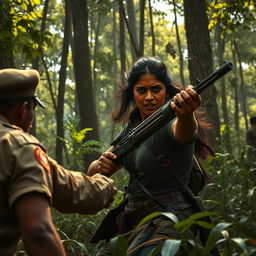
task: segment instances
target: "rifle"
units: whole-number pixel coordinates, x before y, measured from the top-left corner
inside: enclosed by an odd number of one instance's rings
[[[143,142],[164,125],[174,118],[175,118],[175,114],[170,106],[170,102],[174,100],[172,98],[164,105],[133,129],[132,129],[126,137],[120,140],[115,139],[112,144],[114,147],[112,151],[117,157],[117,161],[125,155],[129,153],[139,146]],[[231,70],[232,70],[233,66],[231,62],[225,62],[222,66],[203,80],[201,81],[197,81],[197,85],[193,89],[199,94],[208,87],[221,77]]]

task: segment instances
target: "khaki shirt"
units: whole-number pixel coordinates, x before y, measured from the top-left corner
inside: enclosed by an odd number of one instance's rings
[[[104,176],[97,174],[91,177],[79,172],[69,171],[65,169],[47,155],[45,149],[35,137],[24,132],[18,127],[10,124],[4,117],[0,115],[0,256],[14,255],[18,241],[20,240],[20,229],[18,221],[13,208],[14,203],[17,198],[26,193],[33,192],[41,193],[48,199],[51,206],[62,212],[66,213],[77,212],[77,213],[90,214],[95,213],[102,209],[109,201],[112,196],[113,181]]]

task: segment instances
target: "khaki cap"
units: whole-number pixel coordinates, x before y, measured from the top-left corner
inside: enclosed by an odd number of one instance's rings
[[[18,98],[25,99],[34,99],[37,104],[42,107],[45,108],[44,104],[41,102],[37,96],[37,91],[40,79],[40,77],[38,71],[33,69],[29,70],[23,70],[8,68],[9,69],[4,69],[0,70],[0,99],[20,99]]]

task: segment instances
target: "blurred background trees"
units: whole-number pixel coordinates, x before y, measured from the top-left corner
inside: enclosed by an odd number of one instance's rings
[[[12,67],[21,68],[35,68],[39,70],[42,78],[41,94],[47,105],[47,111],[37,113],[37,125],[33,132],[43,139],[53,156],[62,164],[67,134],[66,124],[74,117],[79,118],[78,129],[93,128],[87,135],[87,140],[100,140],[105,148],[120,129],[110,121],[110,113],[116,107],[114,97],[120,84],[125,84],[125,75],[131,65],[138,57],[146,55],[159,57],[168,65],[173,81],[183,86],[195,83],[195,79],[202,79],[219,66],[226,60],[231,60],[234,65],[234,71],[203,93],[203,109],[213,128],[209,135],[211,143],[219,150],[237,152],[244,144],[244,134],[248,126],[248,117],[253,115],[256,107],[253,87],[255,79],[255,47],[253,43],[255,38],[255,3],[250,0],[239,2],[231,0],[205,1],[200,0],[192,1],[165,1],[141,0],[117,1],[78,0],[74,1],[34,0],[1,0],[0,68]],[[87,157],[87,165],[95,155]]]
[[[32,132],[47,146],[50,155],[69,168],[86,172],[87,166],[102,151],[107,149],[121,127],[110,121],[111,111],[116,107],[115,96],[120,85],[125,83],[126,71],[139,56],[156,56],[162,59],[168,66],[173,82],[185,86],[189,84],[195,85],[195,79],[202,79],[217,68],[226,60],[232,61],[235,69],[204,92],[202,108],[205,112],[205,117],[212,123],[212,129],[209,133],[209,138],[216,152],[238,158],[245,145],[245,132],[249,125],[249,117],[256,114],[256,91],[254,87],[256,79],[256,32],[256,16],[255,1],[219,0],[210,1],[200,0],[103,0],[0,0],[0,68],[14,67],[19,68],[36,68],[41,75],[40,97],[47,106],[46,110],[37,109],[36,121]]]

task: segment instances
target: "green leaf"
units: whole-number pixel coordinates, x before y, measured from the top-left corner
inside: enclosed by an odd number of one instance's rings
[[[231,238],[231,241],[238,245],[242,250],[246,252],[247,251],[247,247],[246,243],[248,240],[249,239],[237,238]]]
[[[198,220],[198,219],[210,216],[216,215],[218,213],[214,212],[199,212],[197,213],[196,213],[190,216],[189,219],[194,220]]]
[[[222,207],[223,207],[223,203],[216,200],[203,200],[203,203],[208,203],[221,206]]]
[[[62,242],[64,245],[67,244],[72,243],[80,248],[84,253],[89,254],[89,252],[87,248],[86,249],[85,245],[75,240],[71,239],[66,239],[68,240],[62,240]],[[73,247],[74,251],[76,251],[78,250],[74,250],[76,249],[74,248]]]
[[[222,236],[221,231],[222,231],[231,226],[231,223],[219,223],[212,229],[209,235],[205,246],[205,250],[206,254],[209,253],[210,253],[211,249],[217,244],[218,240],[222,238]]]
[[[196,221],[195,223],[200,226],[207,229],[212,229],[213,227],[213,225],[206,221]]]
[[[168,218],[174,222],[174,223],[178,223],[179,221],[179,220],[176,216],[175,214],[168,212],[163,212],[160,214]]]
[[[207,226],[207,228],[212,228],[212,226],[208,226],[207,221],[206,223],[202,223],[202,222],[206,222],[201,218],[217,214],[213,212],[199,212],[201,213],[196,213],[192,215],[188,218],[186,220],[180,221],[181,222],[175,224],[174,227],[180,231],[181,232],[183,232],[198,222],[200,223],[197,223],[201,226],[202,225]]]
[[[177,252],[178,252],[181,245],[181,240],[171,239],[169,239],[165,241],[163,247],[161,251],[161,255],[175,256]]]
[[[127,240],[124,237],[120,236],[116,236],[118,237],[115,237],[110,240],[111,250],[112,256],[125,256],[128,248],[128,244]]]
[[[161,214],[161,212],[154,212],[148,215],[140,221],[136,228],[137,228],[143,225],[149,221],[155,218],[156,217],[160,216]]]
[[[177,223],[179,221],[177,217],[173,214],[169,212],[154,212],[148,215],[140,221],[138,225],[136,226],[139,227],[151,220],[157,217],[162,215],[163,216],[167,217],[168,218],[175,223]]]

